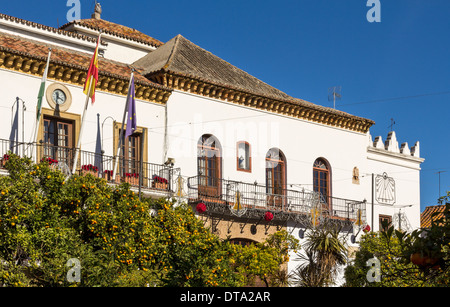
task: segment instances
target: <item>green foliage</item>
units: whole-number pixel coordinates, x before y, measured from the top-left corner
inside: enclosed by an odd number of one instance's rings
[[[385,230],[379,233],[369,233],[362,237],[359,250],[356,254],[355,262],[345,270],[346,286],[393,287],[406,287],[410,286],[421,287],[448,286],[450,279],[449,261],[450,233],[450,204],[447,203],[443,217],[433,222],[431,227],[427,229],[419,229],[409,233],[400,231],[386,225],[382,225]],[[370,268],[365,264],[374,256],[381,262],[381,282],[375,282],[371,283],[367,281],[366,274]],[[450,194],[442,199],[448,200]]]
[[[112,187],[105,181],[91,175],[66,177],[46,162],[35,165],[28,159],[11,155],[5,167],[9,172],[9,176],[0,177],[0,286],[88,287],[139,286],[178,286],[195,287],[218,286],[244,286],[258,277],[271,286],[287,284],[281,279],[282,265],[288,261],[288,250],[298,248],[298,242],[285,232],[276,233],[263,243],[245,247],[234,245],[213,235],[194,214],[193,209],[186,205],[178,205],[166,200],[139,200],[138,196],[130,190],[128,184]],[[67,279],[67,261],[73,257],[81,261],[80,283],[70,283]]]
[[[305,246],[303,253],[298,253],[300,264],[292,273],[295,286],[306,287],[320,287],[334,285],[338,267],[347,263],[347,249],[340,237],[340,228],[335,226],[331,223],[326,223],[321,227],[312,229],[307,233]]]
[[[233,259],[235,269],[239,272],[242,279],[242,283],[246,285],[253,285],[258,281],[262,281],[267,286],[288,286],[288,278],[286,268],[281,267],[289,261],[288,254],[290,250],[296,251],[300,248],[299,241],[285,230],[283,230],[269,236],[265,242],[250,245],[245,247],[238,245],[233,245],[233,254],[235,259]]]
[[[365,234],[361,239],[360,249],[356,254],[355,259],[353,264],[348,266],[345,271],[346,286],[355,287],[392,287],[419,286],[423,286],[423,277],[420,271],[412,264],[402,260],[400,256],[402,253],[402,249],[397,237],[392,237],[389,241],[385,233],[372,233]],[[369,282],[367,278],[367,273],[372,267],[367,266],[367,261],[373,258],[380,260],[381,282]]]

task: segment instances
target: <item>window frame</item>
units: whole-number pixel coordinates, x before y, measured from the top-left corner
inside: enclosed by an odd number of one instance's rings
[[[221,194],[222,178],[222,149],[219,140],[213,135],[205,134],[200,137],[197,146],[197,167],[198,183],[199,193],[207,197],[215,197]],[[207,171],[211,169],[214,171],[214,176],[210,178]],[[205,173],[200,173],[202,168]],[[214,165],[214,168],[208,165]],[[213,141],[209,143],[206,141]],[[204,154],[200,154],[204,151]]]
[[[141,132],[136,132],[126,138],[124,133],[123,138],[121,145],[121,149],[119,152],[119,174],[124,177],[126,173],[134,174],[133,173],[140,174],[140,163],[141,159],[140,155],[142,143],[142,139],[143,133]],[[131,138],[135,139],[135,144],[133,147],[136,154],[132,157],[129,156]],[[119,130],[119,137],[120,135],[120,128]],[[131,165],[134,164],[134,166]]]
[[[73,155],[75,139],[75,133],[76,124],[74,120],[43,114],[42,121],[42,142],[43,150],[41,154],[41,158],[51,158],[55,159],[59,162],[65,162],[70,168],[73,164]],[[59,125],[63,125],[67,126],[67,134],[60,134]],[[67,142],[67,146],[60,146],[61,136],[65,137]],[[51,125],[53,129],[53,134],[46,130],[46,127],[50,127]]]
[[[268,195],[270,201],[276,200],[276,195],[277,196],[281,196],[281,201],[277,201],[274,203],[278,206],[282,206],[285,202],[286,191],[287,183],[287,175],[286,173],[287,169],[286,165],[287,165],[286,157],[282,151],[277,148],[271,148],[267,153],[265,159],[265,170],[266,192]],[[270,153],[273,151],[277,151],[279,157],[271,157]],[[276,185],[275,179],[278,178],[282,181],[280,185]],[[276,170],[277,167],[281,167],[279,171]],[[274,176],[276,171],[279,176]],[[272,168],[267,166],[272,165]],[[271,178],[269,179],[269,173]],[[272,183],[269,185],[270,181]],[[275,197],[274,199],[271,198]]]
[[[318,192],[320,192],[323,197],[328,201],[328,199],[332,196],[331,185],[332,180],[331,179],[331,169],[330,165],[327,160],[323,158],[319,158],[314,161],[313,168],[313,191]],[[320,183],[325,182],[326,184],[325,189],[326,187],[326,194],[325,196],[322,192],[323,188]],[[316,164],[318,161],[323,163],[326,169],[322,168],[316,167]],[[326,176],[325,180],[320,178],[322,173]],[[316,179],[316,177],[318,181],[316,185]],[[317,172],[317,177],[316,175]]]
[[[388,230],[383,228],[382,227],[382,221],[387,220],[389,223],[388,228],[392,226],[393,220],[391,215],[379,214],[379,219],[378,217],[379,223],[379,231]]]

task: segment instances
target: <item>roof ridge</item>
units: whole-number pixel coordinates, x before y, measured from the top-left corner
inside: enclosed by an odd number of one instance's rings
[[[176,38],[177,38],[177,41],[178,45],[180,41],[179,39],[180,37],[188,44],[208,54],[216,59],[224,65],[230,67],[234,70],[241,71],[251,79],[261,85],[264,85],[278,92],[278,95],[285,96],[282,98],[287,99],[291,99],[295,98],[286,93],[276,88],[269,84],[254,76],[248,72],[240,68],[226,60],[225,60],[211,52],[193,42],[179,34]],[[241,90],[248,91],[248,89],[241,88]]]
[[[154,38],[137,29],[116,23],[108,20],[91,18],[82,19],[74,20],[65,24],[60,27],[60,29],[64,29],[70,25],[77,25],[89,29],[96,30],[101,29],[106,33],[115,36],[127,39],[149,45],[156,47],[163,45],[163,43],[157,39]],[[102,27],[99,23],[114,25],[113,29],[109,28]],[[124,32],[117,31],[116,27],[121,27],[126,31]],[[137,35],[131,35],[131,33],[127,33],[127,30],[131,30]]]
[[[173,60],[175,54],[178,48],[180,37],[183,38],[185,38],[180,34],[179,34],[173,39],[175,39],[173,49],[172,47],[171,53],[168,58],[167,62],[166,63],[162,68],[166,70],[169,67]]]

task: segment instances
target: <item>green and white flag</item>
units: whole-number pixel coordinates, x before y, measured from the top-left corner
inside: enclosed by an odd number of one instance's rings
[[[36,118],[38,124],[41,116],[42,102],[45,92],[45,87],[48,73],[50,60],[51,54],[51,49],[50,47],[49,52],[47,62],[43,77],[42,79],[40,88],[38,96],[37,112],[37,116]]]
[[[41,114],[42,106],[42,102],[45,92],[45,87],[48,73],[51,54],[51,48],[49,48],[49,52],[46,66],[42,79],[39,91],[36,112],[36,117],[34,133],[33,137],[32,142],[36,143],[37,141],[38,132]]]

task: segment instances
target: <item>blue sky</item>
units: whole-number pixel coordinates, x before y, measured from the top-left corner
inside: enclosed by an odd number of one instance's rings
[[[336,104],[338,109],[355,115],[372,119],[377,123],[371,130],[372,137],[380,135],[386,139],[392,117],[396,121],[395,129],[399,143],[408,142],[411,147],[418,140],[421,144],[421,156],[427,160],[422,164],[421,181],[421,199],[422,207],[435,204],[439,194],[438,171],[448,171],[441,174],[441,194],[450,189],[450,147],[448,123],[450,107],[450,0],[381,0],[381,23],[369,23],[365,17],[370,8],[366,6],[367,0],[280,0],[276,1],[250,0],[216,0],[128,1],[102,0],[103,19],[132,27],[164,42],[168,41],[177,34],[181,34],[198,45],[271,85],[293,96],[326,106],[332,106],[327,97],[328,88],[337,85],[341,86],[343,99]],[[2,2],[0,12],[55,27],[66,23],[67,0],[23,0]],[[81,0],[81,18],[89,18],[94,8],[94,0]]]

